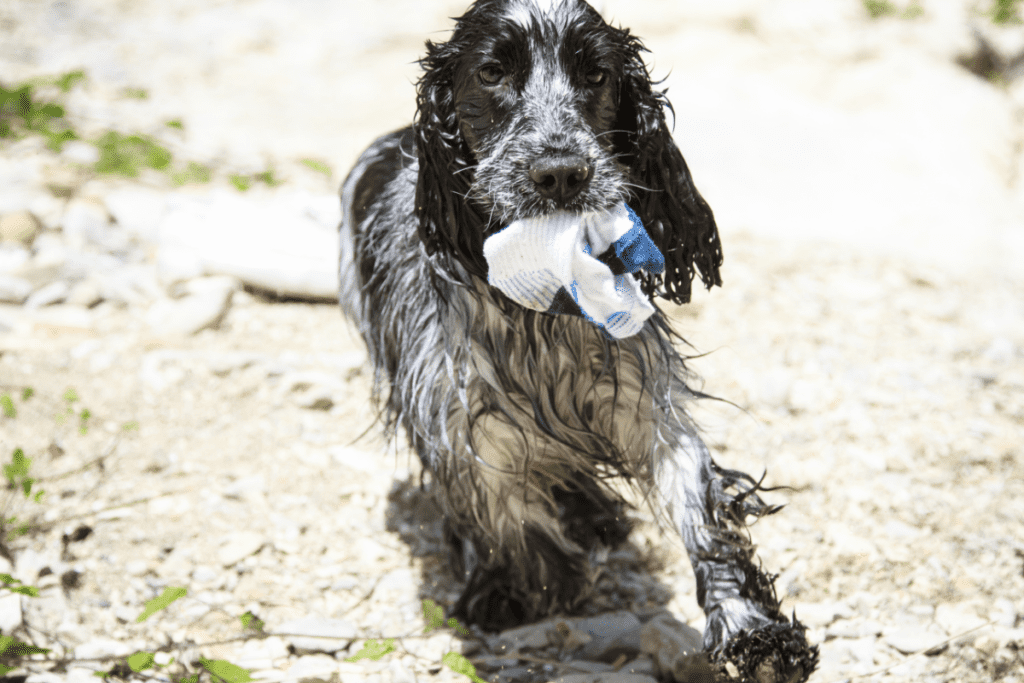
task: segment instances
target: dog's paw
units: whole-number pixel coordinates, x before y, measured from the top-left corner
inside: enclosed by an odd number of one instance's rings
[[[805,683],[816,668],[818,659],[818,648],[808,644],[805,635],[805,627],[797,621],[767,624],[758,628],[741,630],[710,655],[711,662],[716,671],[718,680],[743,683]]]
[[[478,625],[486,631],[499,631],[532,621],[536,616],[536,608],[523,596],[519,596],[510,588],[508,578],[501,572],[480,572],[474,574],[460,598],[452,608],[450,615],[461,621]]]

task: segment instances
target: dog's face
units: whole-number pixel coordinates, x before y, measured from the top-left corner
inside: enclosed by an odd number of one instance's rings
[[[664,275],[640,274],[644,291],[681,303],[689,301],[692,279],[698,272],[707,287],[720,283],[721,249],[713,216],[697,190],[665,120],[665,112],[670,106],[663,93],[655,90],[641,56],[643,44],[626,29],[609,26],[584,0],[478,0],[458,21],[450,41],[427,44],[423,76],[418,84],[416,134],[418,171],[415,204],[419,238],[448,278],[487,277],[483,240],[515,220],[549,214],[556,210],[583,211],[604,210],[627,201],[667,261]]]
[[[469,45],[453,74],[454,103],[459,130],[477,166],[469,197],[501,224],[558,210],[583,211],[605,209],[626,200],[626,168],[618,162],[615,147],[624,46],[616,43],[617,35],[590,6],[577,0],[554,0],[553,4],[526,0],[512,0],[469,14],[459,29]]]

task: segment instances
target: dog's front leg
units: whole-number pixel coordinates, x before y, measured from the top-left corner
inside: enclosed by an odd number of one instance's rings
[[[708,617],[702,645],[724,680],[735,679],[753,683],[796,683],[807,679],[817,664],[817,648],[809,646],[804,635],[804,628],[797,620],[792,622],[783,615],[770,578],[754,564],[754,549],[744,532],[744,520],[749,516],[759,516],[776,511],[757,497],[755,481],[741,473],[721,469],[715,464],[703,442],[694,434],[682,434],[673,448],[666,446],[663,456],[656,461],[656,487],[675,529],[680,531],[695,573],[698,602]]]

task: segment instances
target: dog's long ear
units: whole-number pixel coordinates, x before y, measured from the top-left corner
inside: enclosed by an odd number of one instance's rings
[[[455,107],[454,81],[458,55],[462,48],[453,40],[446,43],[426,42],[427,54],[420,62],[425,71],[418,83],[417,106],[415,127],[418,161],[418,179],[415,196],[415,210],[419,223],[419,235],[429,254],[438,256],[441,266],[450,266],[452,257],[472,274],[485,278],[487,270],[483,252],[483,236],[485,221],[468,200],[472,177],[470,169],[474,164],[471,154],[460,132]],[[455,275],[448,267],[448,275]]]
[[[641,56],[645,50],[638,39],[624,31],[626,44],[623,78],[620,83],[617,128],[622,132],[616,138],[616,146],[624,155],[624,161],[630,164],[631,179],[637,186],[632,204],[651,237],[665,256],[666,268],[662,276],[643,275],[643,289],[649,295],[656,294],[678,304],[690,301],[692,279],[697,272],[707,288],[721,284],[719,269],[723,259],[720,241],[712,211],[695,187],[691,175],[666,123],[665,110],[673,110],[663,91],[655,91]]]

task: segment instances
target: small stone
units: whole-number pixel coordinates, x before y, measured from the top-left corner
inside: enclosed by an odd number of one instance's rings
[[[737,666],[733,662],[729,661],[725,665],[725,669],[728,676],[733,679],[739,679],[739,671]]]
[[[35,238],[42,229],[41,223],[34,215],[27,211],[22,211],[0,216],[0,241],[20,243],[26,245],[31,245]]]
[[[69,161],[89,166],[94,164],[100,159],[100,150],[94,145],[83,141],[73,140],[64,143],[60,152],[61,157]]]
[[[303,618],[286,622],[274,629],[274,633],[278,634],[289,643],[298,651],[332,653],[347,648],[356,637],[356,628],[349,621],[315,616],[308,616]]]
[[[971,605],[960,603],[945,603],[937,606],[935,616],[936,623],[943,627],[948,634],[952,636],[980,627],[986,623],[975,611]]]
[[[885,642],[890,646],[903,654],[912,654],[923,651],[927,654],[937,654],[939,650],[936,646],[944,640],[944,636],[923,626],[906,625],[885,634]]]
[[[230,306],[233,289],[225,288],[215,289],[187,296],[180,299],[163,299],[153,304],[144,318],[155,333],[162,334],[192,335],[204,329],[216,327],[225,316]]]
[[[275,660],[287,658],[289,654],[287,645],[283,639],[277,636],[270,636],[265,638],[248,640],[243,644],[234,663],[244,668],[251,669],[270,669],[275,667]]]
[[[839,617],[850,617],[853,613],[849,608],[839,603],[831,602],[805,603],[799,602],[795,606],[795,612],[799,621],[811,628],[821,628],[829,625]]]
[[[264,536],[254,532],[239,532],[228,539],[218,550],[218,559],[224,567],[230,567],[245,558],[256,553],[265,543]]]
[[[305,409],[326,411],[330,410],[334,405],[333,392],[329,388],[321,386],[314,386],[299,394],[295,399],[296,405]]]
[[[78,659],[100,659],[110,657],[119,657],[127,655],[133,652],[132,648],[126,643],[103,637],[98,637],[86,643],[81,644],[75,648],[75,657]]]
[[[109,222],[109,217],[104,206],[98,200],[82,198],[77,198],[70,201],[66,209],[61,223],[66,240],[75,249],[80,249],[87,244],[104,244]]]
[[[13,273],[27,264],[31,257],[30,251],[24,246],[20,244],[10,243],[0,243],[0,274],[6,274]]]
[[[128,187],[110,192],[104,198],[105,207],[118,225],[136,237],[149,241],[155,240],[161,219],[165,213],[167,202],[163,193],[146,188]]]
[[[826,630],[826,634],[831,637],[840,638],[859,638],[867,636],[876,636],[882,633],[882,625],[878,622],[873,620],[853,619],[843,619],[834,623]]]
[[[657,679],[650,675],[618,672],[613,671],[605,673],[580,673],[568,674],[555,679],[553,683],[657,683]]]
[[[0,303],[15,304],[19,305],[24,303],[32,292],[32,285],[28,280],[18,277],[4,275],[0,275]]]
[[[20,594],[12,593],[0,597],[0,632],[6,635],[10,635],[12,631],[22,624],[23,617]]]
[[[69,304],[90,308],[100,303],[103,299],[100,286],[94,279],[89,278],[78,283],[72,287],[65,301]]]
[[[640,648],[643,652],[652,656],[657,667],[663,675],[669,673],[678,681],[685,681],[692,677],[697,681],[701,675],[711,676],[711,669],[705,657],[701,656],[702,646],[702,636],[697,630],[679,621],[670,615],[664,614],[656,617],[642,627]]]
[[[302,679],[313,678],[328,679],[338,668],[338,663],[334,658],[324,654],[313,654],[299,657],[288,669],[289,678]]]
[[[411,669],[401,662],[393,659],[388,665],[388,670],[391,675],[392,683],[416,683],[417,679],[416,675]]]
[[[59,280],[42,287],[34,292],[26,299],[24,304],[27,309],[37,309],[46,306],[63,302],[67,297],[70,290],[67,283]]]

